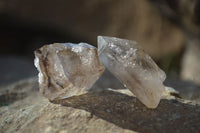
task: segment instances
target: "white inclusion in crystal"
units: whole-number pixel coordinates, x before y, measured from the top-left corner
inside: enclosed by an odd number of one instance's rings
[[[39,61],[39,58],[37,57],[35,57],[34,62],[34,64],[38,71],[39,71],[38,76],[38,80],[39,84],[43,83],[44,80],[43,75],[41,72]]]
[[[98,53],[100,61],[104,64],[108,70],[120,80],[124,85],[126,87],[145,105],[150,108],[156,108],[158,105],[160,101],[164,88],[163,81],[164,81],[166,77],[165,73],[161,70],[151,58],[148,54],[145,53],[142,49],[137,43],[138,42],[128,40],[111,37],[98,36]]]

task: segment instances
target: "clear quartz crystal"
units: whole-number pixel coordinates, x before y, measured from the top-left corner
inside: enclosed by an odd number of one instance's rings
[[[166,77],[165,73],[158,67],[148,54],[145,53],[137,43],[138,42],[112,37],[98,36],[98,53],[100,61],[104,64],[108,70],[116,76],[124,85],[127,88],[145,105],[149,108],[156,108],[158,105],[160,101],[162,94],[163,93],[165,89],[163,83]]]
[[[39,72],[39,80],[40,90],[42,94],[46,97],[51,100],[58,99],[62,99],[76,95],[84,94],[95,82],[100,76],[103,72],[105,68],[99,61],[96,47],[90,45],[85,43],[74,44],[70,43],[55,43],[50,45],[46,45],[35,51],[35,65]]]

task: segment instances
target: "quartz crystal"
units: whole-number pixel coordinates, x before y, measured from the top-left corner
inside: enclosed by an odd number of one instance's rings
[[[138,42],[128,40],[111,37],[98,36],[98,53],[100,61],[104,64],[108,70],[120,80],[124,85],[127,88],[145,105],[149,108],[156,108],[158,105],[160,101],[162,94],[163,93],[165,89],[163,83],[166,77],[165,73],[158,67],[148,54],[145,53],[142,49],[137,43]]]
[[[58,99],[62,99],[76,95],[79,95],[87,92],[87,91],[95,82],[100,76],[103,72],[105,68],[99,61],[96,47],[90,45],[85,43],[74,44],[70,43],[55,43],[50,45],[46,45],[35,51],[35,65],[39,72],[39,80],[40,90],[42,94],[46,97],[51,100]]]

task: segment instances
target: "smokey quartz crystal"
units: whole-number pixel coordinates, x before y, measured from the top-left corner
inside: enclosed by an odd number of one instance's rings
[[[62,99],[76,95],[84,94],[95,82],[100,76],[103,72],[105,68],[99,61],[96,47],[90,45],[85,43],[74,44],[70,43],[55,43],[50,45],[46,45],[35,51],[35,59],[34,63],[37,68],[39,72],[39,84],[41,93],[50,100]]]
[[[125,87],[129,89],[141,102],[149,108],[156,108],[158,105],[160,101],[163,92],[165,91],[163,83],[166,77],[165,73],[159,68],[149,55],[145,53],[142,49],[137,43],[138,42],[112,37],[98,36],[98,53],[100,61],[104,64],[105,67],[123,83]]]

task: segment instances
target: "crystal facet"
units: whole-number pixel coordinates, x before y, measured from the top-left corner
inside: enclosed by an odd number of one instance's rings
[[[67,98],[68,97],[85,93],[95,82],[100,76],[103,72],[105,68],[99,61],[96,47],[90,45],[85,43],[74,44],[70,43],[55,43],[50,45],[46,45],[35,51],[35,65],[39,72],[39,80],[40,90],[42,94],[50,100]]]
[[[161,70],[151,58],[149,55],[144,52],[138,44],[134,41],[133,41],[111,37],[98,36],[98,53],[100,61],[104,64],[108,70],[116,76],[124,85],[127,88],[145,105],[150,108],[156,108],[158,104],[165,89],[164,88],[163,81],[164,81],[166,77],[165,73]]]

